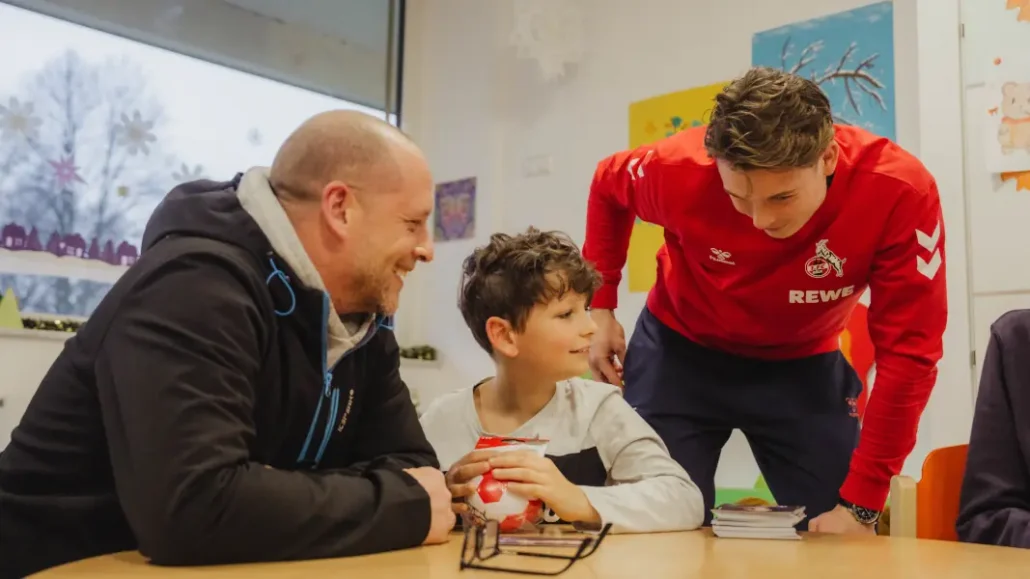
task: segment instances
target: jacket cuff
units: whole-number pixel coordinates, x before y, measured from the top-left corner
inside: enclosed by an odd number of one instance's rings
[[[384,493],[392,491],[400,495],[398,509],[404,513],[407,524],[393,526],[392,545],[388,546],[383,550],[402,549],[420,546],[425,540],[430,530],[432,519],[432,510],[430,498],[425,490],[415,478],[402,470],[380,470]]]
[[[613,310],[617,307],[618,297],[618,284],[604,284],[595,293],[591,302],[591,309],[609,309]]]
[[[890,483],[873,479],[857,474],[853,470],[847,477],[840,490],[840,497],[845,500],[858,506],[878,511],[883,511],[889,492]]]

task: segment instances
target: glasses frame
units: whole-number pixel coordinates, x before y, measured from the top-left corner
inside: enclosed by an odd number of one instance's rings
[[[574,554],[568,555],[535,552],[518,549],[504,550],[501,546],[499,524],[497,520],[488,520],[474,525],[464,525],[463,543],[461,553],[460,570],[474,569],[540,576],[556,576],[565,572],[576,562],[592,555],[610,531],[612,523],[605,524],[596,537],[584,537],[580,542]],[[567,561],[562,568],[551,571],[498,567],[477,563],[477,561],[486,562],[501,554]],[[488,539],[492,540],[493,546],[489,547]]]

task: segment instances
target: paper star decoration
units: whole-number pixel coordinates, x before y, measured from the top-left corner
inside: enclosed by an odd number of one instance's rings
[[[78,170],[72,157],[63,157],[57,160],[49,160],[48,162],[55,171],[55,178],[60,186],[64,187],[74,182],[86,183],[78,173]]]
[[[42,122],[34,113],[34,105],[29,102],[21,103],[18,98],[11,97],[6,106],[0,104],[0,136],[7,138],[15,136],[20,134],[29,139],[35,139],[38,135],[38,129]]]
[[[121,117],[121,124],[116,127],[119,144],[127,148],[129,154],[134,155],[141,151],[144,155],[149,155],[148,143],[156,142],[156,138],[151,131],[154,125],[153,121],[144,121],[138,109],[131,118],[123,113]]]

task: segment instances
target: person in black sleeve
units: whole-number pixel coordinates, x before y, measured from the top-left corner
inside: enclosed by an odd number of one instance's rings
[[[959,541],[1030,549],[1030,427],[1030,364],[1026,355],[1030,350],[1030,310],[1020,309],[1004,314],[992,324],[979,384],[956,525]]]
[[[408,389],[399,376],[399,350],[391,325],[405,277],[419,262],[433,259],[427,220],[433,207],[433,180],[423,155],[405,135],[387,123],[354,111],[328,111],[306,121],[282,145],[270,168],[252,168],[228,182],[196,181],[176,186],[158,206],[145,229],[140,260],[121,277],[46,374],[0,459],[0,577],[20,577],[73,560],[132,549],[160,565],[192,565],[321,558],[365,554],[446,541],[455,522],[449,494],[436,456],[421,427]]]

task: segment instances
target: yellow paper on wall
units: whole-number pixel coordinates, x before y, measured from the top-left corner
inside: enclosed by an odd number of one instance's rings
[[[629,147],[633,148],[660,140],[682,130],[705,124],[713,106],[715,97],[730,81],[726,81],[662,95],[631,103],[629,107]],[[664,232],[662,227],[637,220],[633,229],[627,258],[628,266],[628,283],[630,292],[647,292],[654,285],[656,277],[656,253],[664,242]]]
[[[17,300],[12,288],[8,288],[0,301],[0,328],[23,329],[24,327],[21,317]]]

